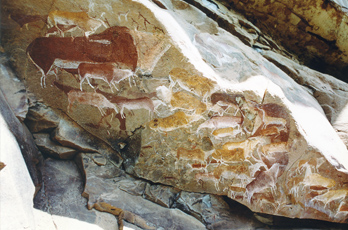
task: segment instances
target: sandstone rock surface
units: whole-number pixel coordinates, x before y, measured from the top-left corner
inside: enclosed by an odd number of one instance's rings
[[[37,192],[40,188],[41,184],[41,174],[39,168],[41,161],[41,156],[31,134],[28,129],[16,116],[14,112],[11,108],[1,89],[0,91],[0,113],[4,121],[7,126],[7,128],[16,139],[17,142],[20,143],[20,151],[24,159],[31,177],[32,181],[34,184]]]
[[[214,4],[198,1],[203,11],[181,0],[154,1],[143,0],[127,1],[78,1],[74,4],[68,4],[64,1],[55,1],[53,5],[33,3],[20,10],[25,0],[7,2],[4,11],[7,34],[1,39],[5,49],[15,61],[14,67],[20,79],[25,80],[28,90],[59,114],[60,119],[44,127],[32,126],[35,130],[51,132],[52,140],[83,152],[93,152],[93,155],[81,154],[78,161],[86,176],[84,195],[88,198],[88,207],[112,213],[143,228],[163,227],[168,229],[175,224],[190,226],[195,229],[205,229],[203,224],[177,209],[168,209],[141,198],[148,185],[133,178],[118,168],[122,164],[128,174],[185,191],[224,195],[245,205],[255,212],[298,218],[306,218],[348,223],[348,151],[338,132],[343,140],[346,134],[345,101],[332,105],[336,98],[345,97],[347,85],[327,75],[319,74],[287,59],[290,55],[266,36],[260,36],[261,30],[240,16]],[[313,36],[297,41],[317,40],[317,34],[330,41],[335,40],[342,55],[324,56],[333,62],[338,60],[338,67],[345,69],[344,16],[341,14],[336,33],[331,34],[329,25],[314,31],[317,18],[313,18],[313,26],[307,29]],[[320,56],[333,48],[325,46],[323,54],[315,44],[321,44],[321,39],[310,48]],[[19,14],[33,16],[25,23],[13,15]],[[302,25],[300,17],[291,13],[285,15]],[[214,224],[208,215],[200,218],[207,224]],[[57,22],[45,24],[46,15]],[[323,17],[331,12],[329,3]],[[86,165],[93,166],[93,172],[86,170]],[[160,202],[162,206],[170,205],[170,201]],[[20,29],[25,24],[29,30]],[[277,1],[274,5],[285,6]],[[16,50],[26,50],[27,56],[22,52]],[[131,200],[127,205],[123,200]],[[139,204],[145,204],[141,210]]]
[[[1,84],[0,88],[6,100],[10,106],[15,115],[20,121],[24,120],[28,111],[28,101],[24,84],[15,76],[15,74],[9,65],[9,62],[4,54],[0,52],[0,78]]]
[[[46,133],[41,133],[37,134],[34,134],[35,141],[40,150],[44,153],[45,153],[54,158],[63,159],[73,159],[77,152],[75,149],[67,148],[69,147],[60,146],[56,144],[50,140],[50,135]]]
[[[90,210],[86,209],[86,199],[81,196],[83,188],[82,178],[77,167],[73,161],[60,161],[48,158],[44,162],[42,169],[44,176],[44,182],[43,187],[37,196],[36,196],[34,201],[36,209],[49,213],[53,221],[56,225],[56,229],[69,229],[87,227],[87,229],[117,229],[117,223],[115,218],[111,214],[99,212],[95,210]],[[68,219],[68,218],[72,219],[79,220],[81,224],[76,224],[70,227],[69,224],[75,224]],[[65,219],[61,217],[68,217]]]
[[[28,228],[35,229],[34,214],[32,209],[33,203],[33,196],[35,192],[35,188],[22,156],[20,148],[14,136],[10,131],[1,113],[0,116],[0,153],[1,160],[6,166],[0,172],[0,180],[1,184],[0,189],[1,194],[0,199],[0,229],[21,229]],[[16,212],[16,216],[12,214]]]
[[[347,21],[348,17],[347,10],[347,3],[344,1],[327,1],[323,0],[317,1],[300,1],[294,0],[290,1],[282,0],[276,1],[254,0],[239,1],[233,0],[223,0],[226,6],[230,6],[234,10],[241,12],[246,15],[249,20],[260,28],[264,32],[269,34],[275,39],[279,41],[289,50],[297,54],[302,61],[313,68],[328,73],[333,74],[341,79],[346,79],[346,73],[348,69],[348,48],[347,44],[348,28]]]
[[[36,102],[32,102],[25,120],[25,123],[31,132],[35,133],[40,132],[44,132],[51,131],[58,126],[60,118],[58,114],[56,114],[53,110],[49,108],[45,105],[41,103],[36,101],[36,98],[31,98]]]
[[[160,228],[167,229],[205,229],[204,225],[193,217],[186,214],[178,209],[168,209],[142,198],[145,189],[146,183],[140,180],[136,180],[126,175],[124,171],[114,167],[112,164],[108,163],[104,166],[98,166],[93,160],[91,154],[80,154],[77,160],[84,173],[86,178],[86,182],[83,194],[88,200],[88,209],[94,208],[98,210],[112,213],[119,218],[119,224],[122,225],[123,219],[143,229],[156,229]]]

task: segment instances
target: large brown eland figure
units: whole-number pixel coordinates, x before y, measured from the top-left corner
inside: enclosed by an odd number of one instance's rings
[[[111,27],[99,34],[92,35],[88,37],[40,37],[35,39],[27,48],[27,54],[29,58],[42,73],[41,82],[41,86],[45,86],[45,77],[56,67],[64,69],[77,69],[80,63],[114,63],[123,69],[128,69],[135,71],[137,66],[138,54],[132,37],[128,28],[115,26],[116,27]]]

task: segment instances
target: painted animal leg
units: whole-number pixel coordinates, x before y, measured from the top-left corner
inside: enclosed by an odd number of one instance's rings
[[[95,88],[90,82],[89,77],[86,77],[86,79],[89,85],[94,89]]]
[[[124,111],[125,106],[122,106],[120,113],[121,114],[121,118],[124,119],[125,118]]]
[[[82,89],[82,85],[85,79],[86,78],[82,78],[82,80],[80,75],[80,90],[83,91]]]
[[[134,77],[137,75],[133,74],[129,77],[129,83],[130,87],[132,87],[131,80],[133,81],[135,87],[136,85],[136,83]]]
[[[73,102],[71,102],[68,98],[68,103],[67,112],[70,112],[73,104]]]
[[[117,115],[118,113],[118,111],[117,106],[115,106],[111,108],[115,109],[114,110]]]
[[[44,74],[42,74],[41,80],[41,84],[40,82],[42,88],[46,88],[46,84],[45,81],[46,75]]]
[[[87,74],[81,79],[80,83],[80,89],[82,92],[82,85],[85,79],[86,79],[88,84],[94,89],[96,87],[92,86],[92,84],[90,82],[88,74]],[[81,78],[81,76],[79,77]]]
[[[54,22],[54,25],[57,29],[62,37],[64,37],[64,33],[58,26],[56,22]]]
[[[97,107],[99,110],[102,116],[106,115],[105,114],[103,110],[101,109],[103,108]]]
[[[107,118],[111,113],[111,118],[110,122],[112,121],[113,117],[113,115],[112,110],[108,109],[107,108],[105,115],[103,116],[102,117],[98,123],[99,128],[100,127],[104,119]],[[108,126],[108,128],[111,128],[111,124],[106,120],[105,121]]]
[[[118,89],[115,83],[116,82],[111,82],[111,83],[115,88],[118,92]]]
[[[113,89],[112,84],[106,81],[105,80],[106,84],[107,82],[110,88],[112,93],[114,93]]]

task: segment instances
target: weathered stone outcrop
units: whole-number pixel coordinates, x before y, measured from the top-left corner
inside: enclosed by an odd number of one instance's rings
[[[87,179],[83,195],[88,198],[88,207],[114,214],[143,228],[163,227],[168,228],[175,223],[195,229],[205,228],[203,224],[179,210],[162,207],[175,201],[157,201],[158,205],[142,198],[143,193],[150,198],[151,190],[145,182],[137,180],[127,174],[186,191],[224,195],[245,205],[255,212],[298,218],[306,218],[348,223],[348,149],[332,126],[336,124],[343,139],[347,135],[346,120],[341,117],[346,99],[334,105],[330,105],[336,98],[345,97],[348,85],[329,76],[312,71],[281,55],[286,53],[269,38],[260,36],[261,30],[225,9],[202,2],[201,7],[216,13],[216,22],[192,5],[180,0],[151,2],[147,0],[125,1],[77,1],[75,5],[57,1],[52,5],[31,5],[20,14],[33,16],[26,24],[11,17],[19,12],[18,6],[25,0],[7,3],[4,11],[9,28],[4,29],[7,33],[2,42],[14,61],[13,66],[31,93],[59,115],[59,122],[52,115],[42,116],[45,110],[31,107],[27,121],[36,132],[50,132],[51,140],[67,147],[94,154],[80,154],[77,159]],[[210,217],[203,214],[199,219],[208,225],[214,225]],[[57,23],[45,24],[44,14]],[[47,124],[40,127],[36,122],[43,119]],[[160,215],[159,219],[151,219],[148,215]],[[26,50],[26,55],[13,50]],[[143,203],[144,207],[139,210],[137,205]],[[93,166],[93,173],[85,168]],[[20,29],[22,23],[28,30]],[[125,171],[118,168],[122,163]],[[124,200],[132,201],[125,205]]]
[[[22,154],[34,185],[37,193],[41,186],[41,173],[39,168],[42,158],[34,141],[32,135],[22,121],[26,114],[28,109],[26,93],[23,84],[18,83],[18,79],[9,67],[7,63],[3,61],[0,65],[1,72],[0,77],[2,84],[0,88],[0,113],[6,127],[11,133],[16,139],[17,143],[20,143],[20,150]],[[20,94],[20,97],[17,97],[16,93]],[[1,140],[5,143],[6,139]],[[20,99],[18,101],[14,99]]]
[[[254,218],[249,210],[234,204],[235,207],[230,208],[223,198],[215,195],[196,193],[181,191],[172,187],[149,183],[132,177],[128,175],[123,171],[108,163],[101,165],[96,164],[95,160],[96,154],[83,154],[78,155],[76,160],[86,178],[86,183],[83,195],[89,199],[88,207],[110,212],[123,219],[144,229],[154,228],[177,229],[205,229],[202,225],[203,222],[209,229],[225,229],[227,225],[230,228],[252,228],[265,226]],[[119,218],[119,223],[123,221]]]
[[[297,82],[297,83],[301,85],[316,99],[323,109],[327,118],[346,145],[348,147],[347,130],[347,126],[348,122],[346,114],[347,110],[346,106],[348,102],[348,89],[347,85],[340,81],[338,81],[330,76],[313,70],[299,64],[292,60],[286,58],[272,51],[263,51],[262,54],[266,59],[273,63],[279,68],[281,69]]]
[[[9,65],[8,59],[4,53],[0,52],[0,79],[1,83],[0,88],[5,99],[16,117],[21,121],[25,120],[28,110],[28,104],[27,93],[24,85],[17,77]]]
[[[11,132],[1,112],[0,114],[0,154],[1,160],[6,166],[0,170],[0,179],[1,183],[0,190],[1,194],[0,201],[0,216],[1,220],[0,225],[0,229],[22,229],[25,227],[35,228],[34,215],[32,208],[33,204],[32,198],[33,198],[35,191],[35,187],[29,173],[22,155],[21,150],[14,135]],[[16,212],[16,216],[12,214]]]
[[[60,146],[50,140],[50,135],[46,133],[42,133],[38,134],[34,134],[35,142],[41,151],[42,152],[54,158],[63,159],[73,159],[77,152],[76,150],[68,147],[62,146]]]
[[[43,178],[44,184],[41,190],[35,198],[34,203],[35,208],[51,215],[50,218],[56,227],[52,226],[52,228],[49,225],[41,229],[68,229],[72,227],[72,226],[87,229],[118,229],[115,217],[110,214],[100,212],[96,210],[88,210],[86,207],[86,199],[81,196],[83,189],[83,182],[82,177],[76,165],[73,161],[60,161],[48,158],[44,161],[42,169],[44,175]]]
[[[290,1],[284,0],[271,1],[259,0],[246,0],[242,1],[232,0],[221,0],[227,7],[242,13],[253,23],[259,27],[263,32],[268,34],[283,45],[290,51],[298,55],[301,61],[313,68],[324,73],[329,73],[343,80],[347,80],[346,73],[348,70],[348,46],[347,42],[348,34],[348,23],[347,25],[348,16],[345,1],[328,1],[324,0],[316,1],[302,1],[294,0]]]
[[[89,154],[80,154],[77,159],[78,163],[83,171],[86,178],[86,184],[83,194],[88,200],[88,209],[94,208],[98,210],[112,213],[119,218],[119,225],[122,225],[123,219],[144,229],[156,229],[160,228],[169,229],[205,229],[204,225],[194,218],[177,209],[170,209],[166,208],[142,198],[146,185],[145,181],[137,180],[125,174],[125,172],[108,163],[103,166],[98,166],[93,159],[94,156]]]

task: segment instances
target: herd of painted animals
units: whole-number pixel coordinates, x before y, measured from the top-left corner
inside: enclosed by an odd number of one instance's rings
[[[286,174],[290,179],[284,186],[292,187],[289,194],[293,203],[308,205],[321,211],[330,203],[336,211],[331,211],[330,216],[339,216],[336,222],[343,222],[348,201],[336,202],[338,196],[347,198],[348,188],[337,188],[333,180],[316,173],[316,166],[323,163],[323,157],[305,162],[297,162],[297,169],[286,170],[290,160],[290,150],[296,144],[291,136],[297,133],[292,128],[288,109],[275,103],[263,103],[268,91],[264,93],[261,103],[248,99],[244,94],[218,90],[216,81],[177,67],[170,70],[167,83],[157,87],[155,92],[149,93],[136,98],[129,98],[117,95],[121,84],[128,82],[129,88],[136,87],[140,77],[150,74],[139,67],[138,31],[122,26],[110,26],[107,20],[103,18],[103,14],[98,18],[92,18],[85,12],[68,12],[55,10],[50,12],[47,17],[48,30],[44,37],[38,37],[30,43],[26,52],[29,59],[41,73],[40,83],[42,88],[52,85],[66,94],[68,103],[67,112],[72,112],[74,105],[88,105],[99,109],[102,118],[100,122],[114,112],[120,121],[135,110],[144,110],[149,112],[147,126],[152,131],[158,133],[163,140],[173,140],[178,133],[183,132],[204,138],[209,137],[214,147],[204,147],[198,144],[176,148],[175,155],[176,164],[186,175],[193,174],[197,184],[190,189],[195,191],[216,192],[230,197],[244,204],[257,203],[259,198],[271,203],[279,194],[276,190],[278,178]],[[161,57],[173,46],[159,41],[156,47],[148,69],[150,73]],[[123,226],[124,211],[108,204],[98,202],[93,207],[101,211],[106,211],[118,216],[121,230]],[[153,155],[158,144],[145,136],[141,152],[143,158],[154,159]],[[60,83],[58,80],[60,71],[65,71],[74,79],[79,82],[79,89]],[[174,180],[183,176],[179,173],[170,177],[163,177],[166,184],[182,188]],[[300,197],[297,189],[304,188],[306,183],[311,184],[310,189],[312,197]],[[75,37],[66,36],[79,29],[84,35]],[[278,76],[265,67],[261,66],[262,71]],[[278,214],[283,215],[287,209],[276,208]],[[117,16],[126,20],[129,11]],[[170,107],[171,113],[163,113],[164,108]],[[271,213],[274,207],[267,208],[263,211]],[[98,84],[102,82],[108,86],[107,90]],[[311,174],[305,178],[301,175],[305,172]],[[145,222],[140,226],[151,229]],[[322,203],[317,197],[321,196],[326,202]],[[262,151],[262,156],[255,154],[256,151]],[[268,189],[266,194],[259,193]],[[236,141],[228,141],[233,137]],[[100,29],[104,30],[96,34]],[[141,176],[142,172],[136,172]]]

